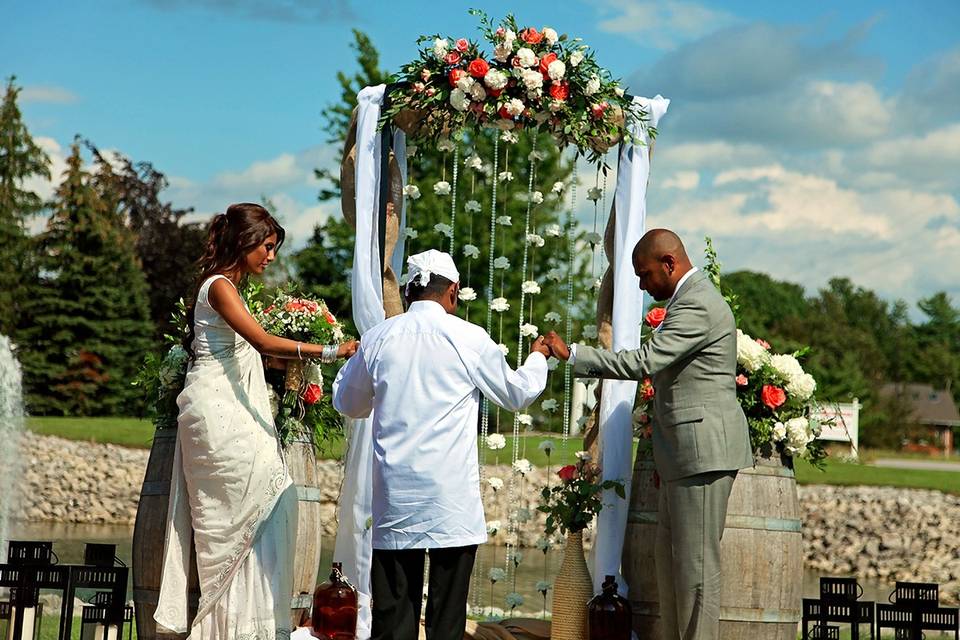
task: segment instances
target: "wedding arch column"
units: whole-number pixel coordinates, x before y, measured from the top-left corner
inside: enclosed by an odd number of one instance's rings
[[[646,127],[634,120],[630,127],[632,135],[642,144],[622,143],[619,151],[618,170],[613,213],[608,224],[606,245],[611,249],[610,266],[604,279],[610,279],[613,289],[612,309],[598,309],[598,316],[609,315],[612,332],[611,348],[614,352],[639,348],[643,315],[643,292],[639,289],[631,261],[633,248],[645,232],[646,194],[650,168],[652,145]],[[637,387],[637,381],[603,380],[599,411],[599,449],[604,479],[623,480],[627,499],[620,499],[611,489],[605,492],[603,509],[598,516],[597,531],[593,549],[594,567],[594,590],[599,593],[605,575],[616,575],[621,594],[626,595],[628,587],[624,582],[620,569],[630,498],[630,482],[632,475],[632,413]],[[633,106],[648,113],[647,127],[655,127],[668,108],[669,100],[659,95],[652,99],[637,97],[633,98]]]
[[[402,267],[403,244],[396,248],[404,223],[401,192],[405,171],[405,138],[402,130],[385,134],[377,128],[385,96],[386,84],[360,90],[352,125],[346,141],[341,172],[342,205],[344,216],[354,224],[356,232],[351,283],[353,319],[361,335],[386,318],[401,312],[396,270]],[[372,511],[372,470],[373,448],[372,417],[361,420],[347,420],[348,448],[345,461],[344,479],[338,505],[339,520],[334,555],[335,561],[343,563],[343,573],[357,588],[360,606],[357,633],[358,640],[367,640],[371,635],[370,576],[372,545],[370,522]],[[395,202],[394,216],[386,216],[386,197]]]

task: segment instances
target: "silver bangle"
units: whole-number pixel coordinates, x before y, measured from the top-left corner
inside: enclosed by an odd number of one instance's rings
[[[301,345],[300,341],[297,344],[297,355],[299,360],[302,360]]]
[[[335,362],[337,359],[337,354],[339,347],[338,345],[324,345],[321,356],[321,362],[325,364],[329,364]]]

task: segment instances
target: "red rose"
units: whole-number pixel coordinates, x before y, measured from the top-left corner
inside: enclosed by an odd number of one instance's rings
[[[495,98],[500,96],[503,91],[503,89],[496,89],[488,88],[486,89],[488,96],[496,97]]]
[[[608,105],[605,101],[591,106],[591,110],[592,116],[596,119],[601,119],[608,107]]]
[[[529,44],[538,44],[542,41],[544,36],[534,28],[531,27],[520,32],[520,39]]]
[[[334,316],[327,310],[325,310],[323,315],[325,319],[328,323],[332,325],[336,324],[336,320]]]
[[[466,52],[469,47],[469,42],[466,38],[461,38],[456,41],[456,49],[460,52]]]
[[[481,58],[477,58],[469,63],[468,70],[471,75],[476,78],[483,78],[489,70],[489,66],[487,62]]]
[[[323,392],[321,386],[313,383],[309,383],[303,393],[302,398],[304,402],[310,405],[313,405],[323,397]]]
[[[783,389],[772,385],[763,385],[761,392],[761,398],[763,403],[773,411],[785,403],[786,399],[786,395]]]
[[[741,374],[740,374],[736,376],[736,384],[739,386],[746,386],[748,383],[748,379],[745,375]]]
[[[466,76],[466,72],[461,69],[453,69],[449,72],[448,77],[449,83],[451,87],[456,87],[458,82]]]
[[[455,65],[459,63],[461,59],[461,54],[457,51],[451,51],[446,55],[444,60],[447,65]]]
[[[539,68],[545,79],[549,79],[548,70],[549,66],[552,62],[557,60],[557,55],[554,53],[550,53],[540,59]]]
[[[570,482],[576,478],[577,474],[577,470],[575,465],[566,465],[560,469],[557,473],[560,478],[563,482]]]
[[[642,383],[641,388],[642,400],[647,401],[653,398],[655,394],[655,390],[653,386],[650,378],[645,378]]]
[[[510,119],[512,120],[513,118],[507,110],[506,106],[504,105],[505,106],[501,106],[498,112],[502,119]]]
[[[569,96],[569,84],[566,82],[555,82],[550,85],[549,93],[552,98],[562,101],[566,100]]]
[[[265,309],[264,313],[270,313],[274,310],[275,306],[276,305],[271,304],[270,306]]]
[[[666,309],[663,307],[658,307],[649,311],[646,315],[645,320],[650,327],[655,328],[660,326],[664,320],[666,315]]]
[[[754,340],[756,341],[756,343],[763,347],[766,351],[771,349],[771,344],[766,341],[762,339],[758,338]]]
[[[646,413],[645,412],[640,414],[638,419],[641,424],[646,425],[650,422],[650,416]]]

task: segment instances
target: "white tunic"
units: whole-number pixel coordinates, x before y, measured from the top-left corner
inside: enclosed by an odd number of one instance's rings
[[[368,417],[373,410],[374,450],[372,524],[373,548],[390,550],[466,546],[486,542],[487,535],[479,484],[477,433],[480,394],[507,410],[517,411],[531,404],[546,388],[547,363],[543,354],[531,353],[522,367],[513,372],[501,351],[483,329],[446,312],[436,301],[413,302],[407,313],[388,319],[365,333],[358,353],[341,369],[334,384],[334,407],[352,418]]]

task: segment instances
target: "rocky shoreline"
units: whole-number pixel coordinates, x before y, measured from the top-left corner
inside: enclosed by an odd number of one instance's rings
[[[957,602],[960,589],[960,498],[935,491],[868,487],[844,487],[817,485],[800,487],[806,567],[816,571],[888,582],[905,580],[940,583],[944,602]],[[133,525],[148,452],[109,445],[98,445],[27,433],[24,442],[24,472],[21,477],[14,519],[36,522]],[[493,540],[505,544],[510,526],[507,516],[509,505],[519,503],[522,518],[528,516],[532,520],[520,526],[520,546],[533,547],[542,530],[543,515],[536,511],[536,492],[518,486],[510,490],[510,467],[503,465],[484,468],[485,476],[504,479],[504,487],[498,491],[485,490],[487,520],[499,520],[502,526]],[[340,464],[326,460],[320,464],[324,535],[336,534],[335,507],[340,485]],[[539,487],[546,482],[546,469],[535,469],[525,481]]]

